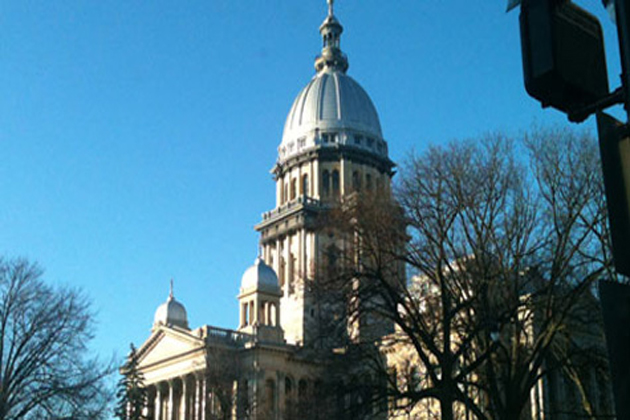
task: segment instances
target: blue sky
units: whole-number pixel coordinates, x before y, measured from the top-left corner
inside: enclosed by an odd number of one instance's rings
[[[285,119],[294,98],[314,74],[313,61],[321,46],[318,28],[326,13],[325,0],[90,1],[86,0],[43,1],[5,0],[0,7],[0,255],[26,257],[42,264],[48,281],[82,288],[92,299],[98,325],[92,348],[103,357],[125,354],[131,341],[139,345],[149,336],[154,312],[167,296],[170,278],[175,278],[175,296],[186,305],[192,327],[206,324],[235,328],[238,318],[236,297],[242,273],[256,258],[258,238],[253,228],[262,212],[273,209],[275,189],[269,171],[275,161]],[[367,90],[378,110],[392,158],[398,162],[413,149],[418,150],[456,138],[470,138],[495,130],[517,135],[533,124],[568,124],[561,113],[543,109],[524,93],[522,75],[517,11],[505,14],[506,1],[337,0],[335,11],[345,28],[341,48],[349,55],[349,74]],[[583,5],[598,16],[604,25],[611,87],[617,87],[619,70],[615,30],[599,1],[583,1]],[[594,129],[592,118],[584,126]]]

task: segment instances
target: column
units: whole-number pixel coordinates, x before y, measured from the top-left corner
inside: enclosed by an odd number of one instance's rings
[[[173,380],[169,380],[168,383],[168,392],[169,390],[168,399],[167,416],[167,420],[174,420],[174,385]]]
[[[238,380],[233,381],[232,394],[232,405],[231,420],[237,420],[240,407],[239,406],[240,401],[239,396],[239,384]]]
[[[301,200],[304,195],[301,191],[302,187],[302,165],[300,165],[296,168],[295,172],[297,172],[297,180],[296,197],[300,198]]]
[[[201,410],[201,420],[206,420],[206,409],[207,395],[206,382],[206,378],[202,379],[202,389]]]
[[[256,294],[252,302],[253,306],[253,319],[252,324],[260,325],[260,301],[259,296],[260,295]]]
[[[291,256],[292,246],[291,235],[289,232],[286,236],[285,258],[286,266],[286,283],[288,287],[287,291],[292,292],[294,289],[294,268]]]
[[[280,276],[280,272],[279,267],[281,259],[280,248],[280,243],[278,239],[276,239],[275,242],[275,252],[273,264],[273,267],[277,275]]]
[[[208,414],[213,415],[217,413],[217,399],[215,393],[216,392],[211,391],[206,394],[207,407],[209,408],[207,410]]]
[[[313,272],[312,274],[315,278],[319,273],[316,272],[320,269],[319,265],[321,260],[320,256],[319,241],[319,233],[313,231],[312,236],[312,250],[311,250],[313,265]]]
[[[339,176],[339,191],[340,197],[343,197],[346,193],[347,192],[346,187],[347,186],[346,179],[346,163],[344,158],[343,157],[340,159]]]
[[[199,379],[196,375],[194,378],[195,382],[195,397],[194,409],[193,418],[196,420],[200,420],[200,383]]]
[[[160,386],[158,383],[156,386],[155,408],[155,418],[156,420],[160,420],[162,419],[161,406],[161,398],[162,398]]]
[[[187,388],[186,377],[182,377],[182,389],[180,401],[180,416],[179,416],[181,420],[188,420],[187,411],[187,405],[188,401]]]
[[[258,414],[260,410],[259,404],[260,400],[258,393],[258,376],[260,376],[260,372],[255,372],[251,384],[251,399],[250,405],[252,413],[252,417],[254,420],[258,420]]]
[[[311,160],[309,164],[310,166],[310,186],[309,184],[310,192],[310,196],[321,200],[319,193],[319,175],[317,166],[314,165],[314,160]]]
[[[276,196],[276,207],[280,207],[282,204],[283,184],[283,178],[279,177],[277,178],[276,179],[276,187],[277,191]]]
[[[300,272],[302,279],[303,287],[306,287],[307,275],[306,249],[306,232],[304,228],[299,230],[299,246]]]

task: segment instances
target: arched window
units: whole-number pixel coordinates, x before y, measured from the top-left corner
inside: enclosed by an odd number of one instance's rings
[[[288,396],[292,394],[293,388],[293,382],[291,378],[287,376],[285,379],[285,394]]]
[[[290,199],[292,200],[296,198],[297,190],[297,181],[294,177],[291,182],[291,194]]]
[[[289,419],[295,417],[297,413],[295,410],[294,393],[294,383],[291,377],[287,376],[285,378],[285,418]]]
[[[335,169],[332,173],[332,191],[334,196],[337,197],[339,194],[340,190],[340,186],[339,171]]]
[[[272,379],[267,379],[265,386],[265,394],[266,399],[265,403],[266,407],[266,411],[270,418],[275,418],[276,404],[275,399],[276,401],[276,390],[275,381]]]
[[[361,189],[361,181],[360,174],[358,171],[354,171],[352,177],[352,182],[353,190],[356,191],[360,191]]]
[[[303,196],[307,196],[309,195],[308,192],[309,187],[308,182],[308,174],[304,174],[302,177],[301,187],[300,190],[300,194]]]
[[[328,170],[324,170],[322,176],[322,194],[324,197],[328,197],[330,193],[330,175]]]
[[[247,326],[249,322],[248,309],[248,303],[246,302],[244,303],[242,303],[242,321],[241,319],[242,326]]]
[[[301,378],[298,384],[298,396],[300,400],[304,400],[306,398],[308,389],[308,385],[306,380]]]
[[[304,379],[300,379],[298,383],[298,417],[305,417],[308,412],[312,409],[311,405],[308,399],[307,390],[308,392],[307,381]]]

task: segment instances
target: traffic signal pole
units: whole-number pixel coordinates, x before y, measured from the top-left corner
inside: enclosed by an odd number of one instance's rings
[[[626,125],[630,120],[630,36],[630,0],[615,0],[615,9],[620,53],[620,57],[622,68],[622,87],[624,94],[623,101],[627,116]]]
[[[613,242],[613,254],[616,270],[621,274],[630,275],[630,207],[630,132],[629,128],[630,118],[630,0],[615,0],[615,14],[622,70],[621,80],[623,95],[623,105],[626,112],[626,123],[622,124],[602,112],[597,114],[599,138],[610,223]],[[612,385],[615,398],[615,411],[618,419],[630,419],[630,333],[628,326],[630,322],[630,285],[607,281],[600,281],[599,285],[600,297],[612,379]]]
[[[603,0],[604,6],[614,2],[622,71],[620,87],[609,92],[602,26],[597,18],[569,0],[522,0],[520,22],[525,88],[530,95],[541,102],[543,107],[550,106],[565,113],[571,122],[582,122],[592,114],[596,114],[614,265],[617,274],[630,276],[630,0]],[[616,417],[620,420],[630,420],[630,303],[630,285],[600,280],[599,287],[615,402]],[[626,113],[625,124],[602,111],[616,104],[623,104]],[[520,0],[511,0],[510,5],[518,4]]]

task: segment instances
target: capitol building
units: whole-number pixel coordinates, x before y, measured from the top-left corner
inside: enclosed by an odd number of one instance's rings
[[[170,296],[156,310],[150,337],[137,349],[138,365],[144,377],[148,395],[145,417],[152,420],[184,420],[399,419],[439,419],[439,408],[435,402],[423,400],[410,410],[402,411],[385,398],[372,398],[375,394],[354,394],[347,389],[386,386],[392,371],[396,382],[396,365],[421,365],[410,349],[381,347],[395,331],[392,324],[378,319],[350,319],[335,314],[335,308],[322,301],[318,288],[331,272],[331,264],[339,255],[344,241],[327,222],[330,212],[362,193],[371,191],[380,196],[389,196],[395,164],[390,159],[376,109],[367,92],[348,74],[349,62],[340,45],[343,28],[334,13],[333,0],[328,0],[328,12],[319,29],[322,39],[322,51],[315,61],[315,74],[296,97],[288,113],[272,172],[276,196],[275,207],[264,214],[255,228],[260,236],[259,254],[251,267],[245,269],[238,288],[239,313],[236,330],[207,325],[190,325],[184,304],[176,299],[172,286]],[[333,320],[346,335],[345,342],[374,344],[375,358],[385,364],[388,378],[373,378],[361,364],[340,367],[334,364],[344,350],[323,325],[322,319]],[[548,415],[548,409],[576,393],[565,379],[549,377],[551,381],[541,379],[532,391],[531,404],[522,417],[539,420],[570,417]],[[592,386],[598,389],[602,407],[611,406],[609,385],[599,386],[593,378]],[[456,418],[473,419],[470,413],[456,410]]]
[[[317,398],[325,375],[324,364],[309,350],[319,334],[317,323],[321,308],[309,284],[319,277],[318,268],[335,248],[335,238],[318,224],[325,212],[351,194],[364,189],[389,193],[394,164],[388,157],[388,146],[383,136],[377,111],[368,94],[348,73],[348,57],[339,48],[343,27],[334,14],[333,2],[329,0],[328,13],[319,29],[323,44],[321,54],[314,60],[316,73],[295,99],[287,117],[275,164],[272,171],[276,186],[276,206],[264,214],[256,229],[260,234],[260,254],[243,274],[238,295],[240,312],[237,331],[213,326],[189,326],[185,307],[171,292],[167,300],[156,311],[151,336],[138,348],[139,364],[149,392],[148,418],[158,420],[260,419],[331,418],[332,409]],[[355,337],[361,336],[360,324],[353,327]]]

